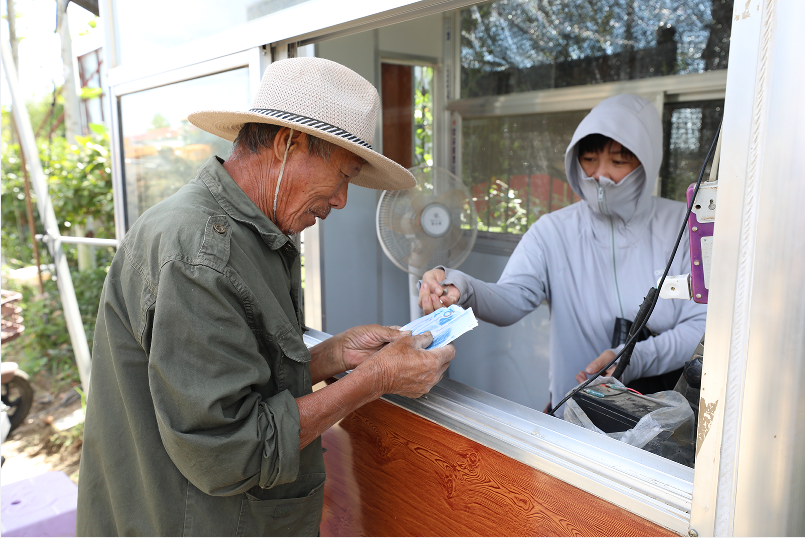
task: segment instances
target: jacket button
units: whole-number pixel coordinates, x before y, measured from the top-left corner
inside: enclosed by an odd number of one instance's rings
[[[217,233],[221,234],[225,234],[226,232],[226,227],[220,224],[215,224],[213,227],[213,228]]]

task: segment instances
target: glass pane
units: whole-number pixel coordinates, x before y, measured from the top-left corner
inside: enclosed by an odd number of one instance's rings
[[[686,190],[690,184],[695,183],[706,155],[715,136],[724,106],[724,100],[712,100],[710,101],[688,102],[665,105],[663,117],[664,141],[664,160],[660,171],[661,183],[661,197],[682,201],[686,201]],[[709,164],[704,173],[709,174]],[[703,180],[708,180],[707,174]]]
[[[462,129],[462,173],[465,183],[470,187],[479,217],[479,230],[484,231],[522,234],[543,214],[559,209],[579,200],[567,183],[564,165],[564,153],[574,131],[588,111],[487,118],[464,119]]]
[[[198,168],[212,155],[227,156],[232,143],[192,126],[187,120],[188,113],[206,109],[246,110],[249,104],[249,90],[248,69],[244,68],[127,95],[120,98],[120,105],[124,154],[124,172],[127,202],[127,223],[130,227],[142,212],[172,194],[194,177]]]
[[[499,0],[463,10],[461,52],[462,98],[504,94],[676,74],[699,73],[727,67],[733,0],[605,0],[593,2],[587,0]]]
[[[184,0],[141,0],[136,2],[131,1],[115,2],[116,27],[120,45],[120,59],[121,64],[132,63],[139,63],[148,58],[156,58],[173,47],[191,42],[245,24],[250,21],[307,1],[301,0],[228,0],[225,4],[214,0],[197,0],[191,3]]]
[[[426,66],[416,66],[413,68],[414,80],[414,166],[425,164],[429,166],[433,164],[433,96],[432,92],[433,80],[433,68]]]

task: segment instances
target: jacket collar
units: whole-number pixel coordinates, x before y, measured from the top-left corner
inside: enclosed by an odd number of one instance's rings
[[[251,228],[261,236],[263,240],[272,250],[276,250],[286,245],[294,246],[290,238],[279,230],[277,226],[267,217],[235,182],[222,165],[224,161],[216,156],[212,156],[199,170],[198,177],[205,184],[225,212],[233,219]]]
[[[587,232],[598,242],[605,245],[610,245],[612,240],[611,234],[615,233],[618,237],[617,244],[621,247],[627,247],[636,243],[644,232],[650,221],[656,204],[654,197],[650,198],[637,206],[637,210],[628,222],[618,218],[611,218],[596,211],[584,200],[577,202],[582,219],[585,223]]]

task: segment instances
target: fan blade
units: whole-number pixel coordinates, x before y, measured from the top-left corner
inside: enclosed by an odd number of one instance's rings
[[[464,205],[468,199],[466,192],[460,189],[453,189],[442,193],[435,198],[435,202],[439,203],[450,209],[458,209],[459,211],[463,210]]]
[[[432,268],[431,258],[439,240],[423,235],[414,245],[412,251],[408,257],[408,264],[412,271],[419,274],[424,274],[424,272]]]
[[[454,259],[463,252],[467,247],[467,240],[466,236],[461,228],[457,226],[453,226],[447,237],[447,249],[449,258]]]
[[[393,232],[403,234],[415,234],[421,232],[421,227],[415,215],[409,212],[405,214],[391,213],[388,225]]]
[[[421,191],[417,189],[412,192],[410,196],[410,200],[411,206],[413,210],[417,214],[421,212],[424,206],[426,201],[425,196]]]

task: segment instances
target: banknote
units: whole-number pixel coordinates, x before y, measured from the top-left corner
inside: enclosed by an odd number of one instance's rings
[[[433,337],[433,341],[427,349],[433,349],[442,347],[452,342],[460,336],[479,325],[471,308],[464,309],[455,304],[447,308],[441,308],[406,325],[400,330],[410,330],[415,335],[430,331]]]

